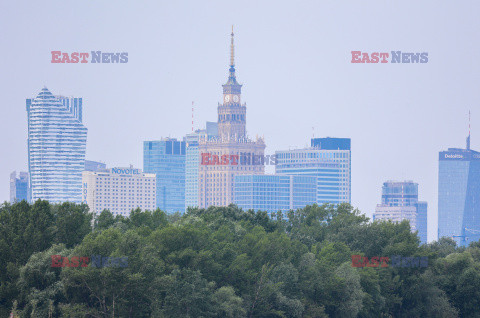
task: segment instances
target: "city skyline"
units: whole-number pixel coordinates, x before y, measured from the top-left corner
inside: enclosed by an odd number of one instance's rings
[[[452,147],[463,147],[466,130],[468,109],[472,109],[472,149],[479,149],[478,127],[480,120],[474,108],[480,98],[475,90],[479,62],[474,59],[459,59],[478,46],[470,40],[479,28],[471,7],[463,13],[462,23],[450,21],[440,24],[443,14],[459,10],[457,6],[443,4],[433,13],[427,3],[418,5],[407,26],[391,10],[384,12],[380,1],[378,10],[369,13],[358,4],[341,5],[344,14],[336,22],[322,13],[314,17],[306,12],[313,4],[302,4],[304,22],[294,19],[295,29],[290,30],[280,24],[292,8],[280,5],[266,18],[267,6],[262,4],[249,20],[251,25],[238,23],[252,6],[248,4],[238,10],[238,17],[226,17],[218,13],[229,12],[231,5],[218,3],[214,12],[205,14],[221,18],[214,23],[204,25],[188,9],[177,23],[163,14],[167,9],[181,12],[182,6],[170,4],[162,11],[148,5],[141,9],[142,15],[131,16],[140,24],[131,31],[121,26],[120,20],[127,16],[127,10],[99,5],[95,16],[113,10],[118,18],[107,17],[106,29],[95,29],[95,20],[78,5],[74,15],[55,15],[58,22],[68,25],[73,21],[81,21],[87,30],[67,29],[54,31],[52,21],[32,32],[24,19],[34,16],[28,14],[14,22],[7,13],[19,8],[20,4],[6,3],[2,21],[18,27],[19,32],[5,36],[11,50],[4,52],[7,72],[20,63],[24,66],[18,76],[22,81],[1,79],[5,97],[2,112],[7,113],[2,129],[2,146],[9,154],[2,161],[0,198],[8,199],[8,176],[12,170],[26,171],[26,136],[25,113],[22,102],[44,84],[56,94],[84,96],[84,119],[89,130],[87,158],[107,162],[110,167],[130,163],[141,167],[141,142],[168,136],[180,138],[191,129],[191,100],[195,101],[195,128],[201,128],[201,123],[215,118],[215,105],[219,98],[218,86],[223,80],[230,25],[234,22],[239,43],[237,58],[242,80],[249,85],[244,94],[250,105],[248,131],[265,135],[268,153],[294,146],[301,148],[308,144],[314,126],[316,137],[348,137],[352,139],[352,204],[370,217],[378,200],[380,183],[387,179],[414,180],[422,187],[423,198],[429,203],[430,231],[436,228],[438,168],[437,152]],[[424,65],[351,65],[350,50],[372,50],[378,49],[428,50],[430,62]],[[104,49],[129,51],[129,64],[123,65],[51,65],[50,51],[58,49],[74,51],[79,45],[79,50]],[[160,22],[160,29],[170,23],[174,26],[171,36],[163,32],[152,38],[148,26],[153,26],[149,12],[159,12],[164,22]],[[389,30],[367,35],[365,31],[375,25],[389,24]],[[57,48],[68,30],[76,42],[62,42],[63,47]],[[33,4],[32,11],[50,15],[56,12],[46,13],[39,4]],[[180,26],[188,18],[195,29]],[[39,42],[42,32],[49,35],[44,44]],[[327,26],[342,26],[342,31],[335,31]],[[395,11],[406,14],[407,9],[398,7]],[[36,50],[29,50],[26,45],[37,44]],[[195,47],[200,51],[198,55],[184,52],[194,52]],[[203,9],[192,4],[192,11]],[[119,28],[120,37],[112,33]],[[441,41],[434,34],[443,34]],[[122,131],[121,125],[132,129]]]

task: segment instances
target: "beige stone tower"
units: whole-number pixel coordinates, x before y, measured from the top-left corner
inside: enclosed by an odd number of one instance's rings
[[[240,174],[264,174],[263,160],[265,145],[263,138],[249,139],[246,133],[246,104],[241,104],[241,86],[236,79],[234,57],[234,35],[232,27],[231,42],[231,50],[229,74],[227,83],[223,85],[223,103],[218,105],[218,138],[209,140],[205,139],[199,141],[200,166],[199,171],[199,206],[203,208],[211,206],[225,206],[234,202],[234,176]]]

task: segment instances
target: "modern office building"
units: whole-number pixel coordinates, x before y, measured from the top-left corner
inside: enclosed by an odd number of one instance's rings
[[[455,239],[460,246],[465,246],[472,242],[480,239],[480,152],[475,151],[470,149],[470,135],[467,139],[467,145],[466,149],[450,148],[446,151],[439,152],[439,172],[438,195],[438,238],[444,237],[449,237]]]
[[[30,191],[29,192],[29,187],[28,172],[19,172],[18,177],[16,170],[10,174],[10,203],[20,202],[20,201],[24,200],[28,202],[30,201],[29,195]]]
[[[327,137],[325,138],[312,138],[311,141],[311,147],[324,150],[351,150],[351,139],[349,138],[337,138]]]
[[[198,145],[200,134],[203,134],[207,132],[200,130],[198,130],[190,134],[187,134],[185,139],[186,143],[185,175],[185,211],[190,207],[198,207],[198,184],[199,162],[200,164]]]
[[[186,156],[185,179],[185,212],[190,207],[198,207],[199,205],[198,179],[200,160],[199,149],[198,147],[200,140],[211,140],[214,138],[218,137],[218,124],[215,122],[206,122],[206,129],[198,130],[186,135],[185,139],[186,145]]]
[[[87,134],[87,129],[82,123],[82,98],[55,97],[47,88],[43,88],[35,98],[26,100],[26,106],[28,117],[28,151],[29,177],[32,201],[39,199],[47,200],[52,203],[68,202],[81,203],[82,199],[82,172],[85,167],[85,157]]]
[[[421,201],[420,201],[415,204],[416,210],[416,228],[418,232],[418,235],[421,241],[421,243],[427,243],[427,227],[428,219],[427,214],[428,210],[428,206],[427,202]]]
[[[411,181],[405,181],[401,182],[395,181],[388,181],[383,184],[382,191],[381,204],[378,204],[373,215],[373,220],[381,220],[385,221],[389,220],[395,222],[400,222],[404,220],[408,220],[410,224],[412,232],[418,231],[418,235],[422,243],[427,243],[427,202],[418,201],[418,184]]]
[[[308,175],[317,177],[317,203],[320,204],[328,203],[332,204],[347,203],[351,203],[351,156],[350,139],[346,138],[316,138],[311,141],[312,148],[308,148],[282,151],[276,151],[276,163],[275,170],[277,175]]]
[[[390,221],[399,223],[404,220],[408,220],[410,224],[411,230],[413,232],[417,230],[417,218],[416,216],[417,210],[415,206],[392,206],[382,205],[378,204],[376,208],[373,216],[373,220],[382,221]]]
[[[256,211],[265,211],[270,213],[280,211],[285,212],[289,210],[295,210],[316,203],[316,177],[312,176],[290,176],[268,175],[253,175],[239,175],[235,176],[234,193],[234,203],[244,210],[252,209]]]
[[[248,137],[246,131],[246,104],[241,102],[241,86],[237,81],[235,72],[234,53],[234,35],[232,31],[231,38],[231,50],[229,74],[227,83],[223,85],[223,103],[218,105],[218,137],[210,139],[201,139],[198,146],[200,158],[198,181],[198,190],[199,194],[198,203],[199,207],[204,208],[211,206],[226,206],[234,202],[234,179],[236,175],[245,174],[264,174],[264,164],[249,164],[245,161],[238,160],[242,157],[264,157],[265,143],[261,137],[253,140]]]
[[[99,171],[107,169],[105,163],[95,161],[85,160],[85,166],[84,170],[87,171]]]
[[[106,169],[102,171],[84,171],[82,177],[83,191],[82,202],[87,204],[90,210],[96,214],[100,213],[105,209],[116,215],[128,216],[132,210],[138,208],[152,211],[156,209],[156,181],[155,174],[143,173],[140,169],[136,169],[131,166],[127,168],[118,168]]]
[[[383,184],[382,189],[382,199],[381,205],[392,206],[414,206],[418,201],[418,184],[411,181],[398,182],[394,181],[388,181]]]
[[[158,141],[144,141],[144,158],[143,162],[144,172],[155,174],[157,182],[156,189],[156,206],[166,213],[184,212],[185,208],[185,171],[186,145],[185,141],[179,141],[174,138],[164,138]]]

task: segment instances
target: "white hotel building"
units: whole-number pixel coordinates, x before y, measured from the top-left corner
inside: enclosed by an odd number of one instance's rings
[[[156,206],[156,174],[144,173],[141,170],[131,167],[129,168],[117,168],[107,169],[103,171],[84,171],[82,175],[82,202],[87,204],[92,212],[100,214],[105,208],[115,215],[129,216],[130,212],[134,209],[139,208],[143,210],[155,210]]]

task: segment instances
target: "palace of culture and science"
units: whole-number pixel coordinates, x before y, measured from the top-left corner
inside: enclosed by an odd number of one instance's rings
[[[229,74],[227,83],[223,85],[223,103],[218,105],[218,136],[214,138],[204,138],[199,141],[199,153],[218,158],[229,158],[221,164],[200,164],[198,178],[199,207],[204,208],[211,206],[226,206],[234,202],[233,196],[234,190],[234,180],[236,175],[249,174],[264,174],[264,164],[254,164],[249,160],[241,160],[241,158],[263,158],[265,147],[264,139],[260,138],[253,140],[246,135],[246,104],[241,102],[241,91],[242,85],[237,82],[235,71],[234,54],[234,34],[232,29],[231,40],[231,50]]]

